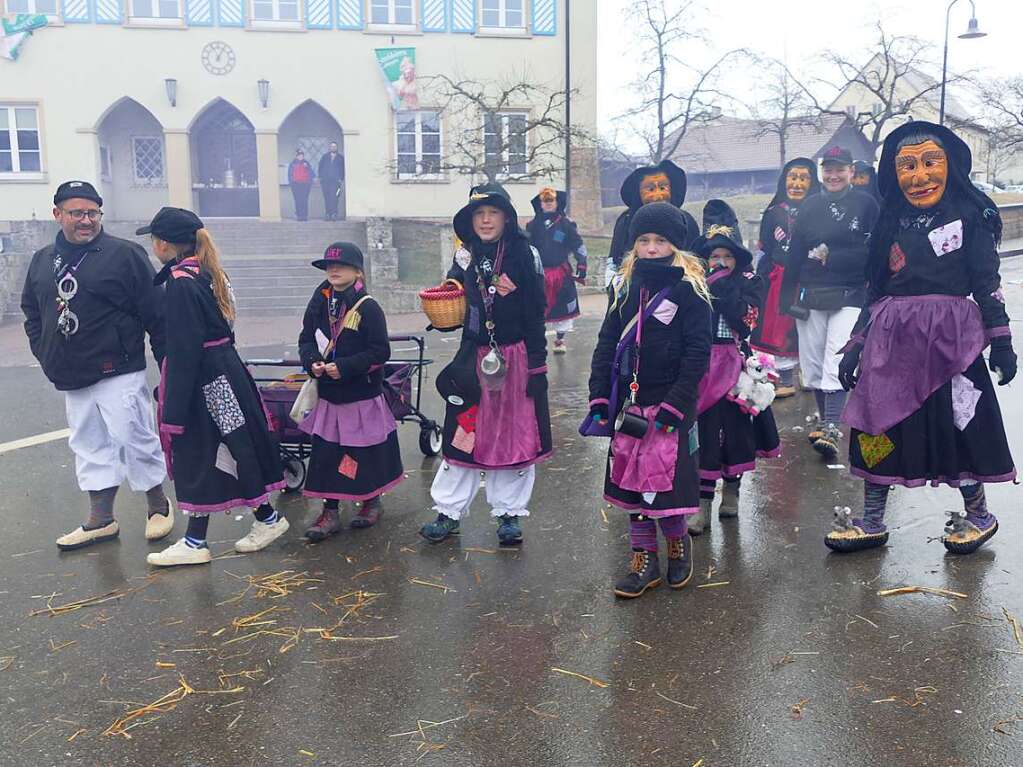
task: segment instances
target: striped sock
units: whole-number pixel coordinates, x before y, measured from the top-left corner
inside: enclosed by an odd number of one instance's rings
[[[864,486],[864,510],[863,517],[864,521],[876,525],[883,525],[887,499],[891,486],[865,481]]]
[[[687,521],[685,515],[671,515],[673,516],[662,517],[657,520],[660,528],[661,534],[667,539],[679,539],[684,538],[687,532]]]
[[[209,521],[209,515],[194,515],[189,517],[186,532],[184,539],[188,546],[197,549],[207,547],[207,536]]]
[[[272,505],[268,503],[264,503],[254,510],[254,515],[257,520],[265,524],[270,525],[274,524],[279,520],[279,515]]]
[[[977,482],[970,484],[961,484],[960,490],[964,503],[964,508],[967,513],[967,518],[975,524],[979,521],[986,523],[990,515],[987,509],[985,491],[982,483]]]
[[[638,514],[630,514],[630,538],[631,546],[634,551],[644,551],[656,553],[657,549],[657,529],[655,521]]]
[[[716,480],[704,479],[700,479],[700,486],[699,497],[705,500],[714,498],[716,486]]]
[[[838,391],[829,391],[823,392],[823,403],[824,409],[822,413],[822,419],[825,424],[836,424],[840,421],[841,414],[845,404],[847,392],[840,390]]]

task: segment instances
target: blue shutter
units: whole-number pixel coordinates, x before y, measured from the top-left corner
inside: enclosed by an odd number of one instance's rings
[[[185,7],[185,13],[186,23],[190,26],[212,26],[214,18],[213,4],[213,0],[186,0]]]
[[[546,36],[552,36],[556,35],[556,12],[557,0],[533,0],[532,7],[532,32],[535,35]]]
[[[447,5],[446,0],[421,0],[421,21],[422,31],[427,32],[446,32],[448,24],[447,15]]]
[[[97,23],[104,24],[122,24],[122,15],[121,0],[95,0],[95,19]]]
[[[306,27],[310,29],[329,29],[333,27],[332,4],[332,0],[305,0]]]
[[[337,27],[341,29],[363,29],[363,0],[337,0]]]
[[[62,0],[62,18],[65,22],[72,23],[86,23],[92,21],[91,7],[88,0]]]
[[[474,33],[476,30],[476,7],[478,0],[450,0],[451,6],[450,18],[451,20],[451,31],[458,33]]]
[[[217,7],[217,16],[219,26],[228,27],[240,27],[244,26],[245,14],[244,16],[243,0],[219,0]]]

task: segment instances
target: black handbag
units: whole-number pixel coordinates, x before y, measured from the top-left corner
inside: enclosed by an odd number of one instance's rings
[[[847,305],[849,297],[859,289],[840,286],[810,286],[801,288],[797,305],[807,310],[836,311]]]

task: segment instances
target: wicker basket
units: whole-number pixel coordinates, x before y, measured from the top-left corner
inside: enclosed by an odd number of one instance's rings
[[[458,328],[462,326],[466,309],[466,303],[465,292],[461,283],[453,279],[448,279],[439,286],[423,290],[419,294],[423,310],[434,328],[442,330],[449,330]]]

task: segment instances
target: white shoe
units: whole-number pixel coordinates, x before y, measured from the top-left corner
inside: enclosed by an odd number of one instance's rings
[[[206,564],[211,561],[211,553],[208,547],[196,548],[189,546],[184,538],[182,538],[161,552],[149,553],[146,560],[150,565],[163,567],[168,566]]]
[[[290,526],[286,518],[280,515],[274,524],[267,524],[257,520],[253,521],[252,527],[247,535],[235,543],[235,550],[240,553],[249,553],[264,549],[286,532]]]
[[[116,539],[119,534],[119,525],[115,520],[104,527],[86,530],[83,526],[55,540],[59,549],[67,551],[83,548],[104,541]]]
[[[167,536],[172,531],[174,523],[174,515],[175,509],[172,501],[167,498],[168,510],[167,514],[155,514],[147,518],[145,533],[146,540],[151,541],[159,540]]]

